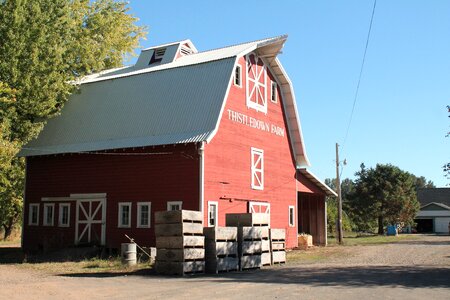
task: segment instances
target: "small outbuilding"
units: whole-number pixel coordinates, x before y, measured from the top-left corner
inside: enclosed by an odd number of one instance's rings
[[[417,196],[421,206],[420,210],[416,217],[415,221],[417,224],[417,232],[422,233],[449,233],[450,219],[450,188],[426,188],[417,190]]]

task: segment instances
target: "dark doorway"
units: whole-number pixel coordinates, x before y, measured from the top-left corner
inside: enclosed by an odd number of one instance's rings
[[[432,233],[434,230],[433,225],[433,219],[416,219],[415,221],[417,224],[416,229],[417,227],[417,233]]]

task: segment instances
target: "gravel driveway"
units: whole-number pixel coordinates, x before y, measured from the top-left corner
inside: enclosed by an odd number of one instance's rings
[[[378,299],[450,299],[450,236],[420,236],[418,240],[404,241],[399,243],[369,246],[354,246],[342,247],[333,258],[309,264],[291,264],[255,271],[177,278],[149,275],[141,276],[137,275],[127,276],[120,274],[69,274],[53,275],[40,271],[29,270],[13,265],[0,265],[0,281],[2,285],[0,292],[0,299],[103,299],[122,299],[127,298],[148,299],[251,299]]]

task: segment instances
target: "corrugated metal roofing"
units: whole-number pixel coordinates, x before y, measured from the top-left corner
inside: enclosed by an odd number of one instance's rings
[[[173,62],[140,69],[132,66],[105,71],[87,76],[75,84],[80,84],[79,93],[74,93],[64,107],[60,115],[49,121],[37,139],[32,141],[23,148],[20,155],[27,156],[88,151],[203,141],[210,141],[217,131],[229,84],[236,59],[253,51],[265,57],[281,84],[291,141],[298,168],[309,164],[305,150],[293,89],[290,80],[276,57],[288,36],[275,37],[192,54],[180,57]]]
[[[234,57],[205,64],[199,64],[176,69],[168,69],[157,72],[144,73],[139,76],[125,77],[118,80],[108,80],[90,84],[83,84],[78,93],[74,93],[64,107],[61,115],[49,121],[37,139],[32,141],[22,150],[21,155],[25,156],[110,149],[204,141],[215,128],[235,62]]]

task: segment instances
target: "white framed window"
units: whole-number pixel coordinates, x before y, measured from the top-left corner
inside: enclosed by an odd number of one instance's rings
[[[262,59],[255,54],[251,53],[246,56],[246,104],[248,108],[251,108],[264,113],[267,113],[267,74],[266,67]]]
[[[213,227],[218,226],[217,221],[218,223],[218,202],[214,201],[208,201],[208,227]]]
[[[59,205],[58,226],[61,227],[69,227],[70,223],[70,203],[62,203],[60,204]]]
[[[137,205],[137,227],[140,228],[150,228],[151,226],[151,202],[138,202]]]
[[[45,226],[53,226],[54,224],[54,208],[55,204],[53,203],[48,203],[44,204],[44,210],[43,217],[44,215],[43,224]]]
[[[277,97],[278,99],[277,87],[277,83],[273,81],[272,80],[271,87],[271,102],[275,103],[279,102],[278,101]]]
[[[131,202],[120,202],[118,205],[118,227],[121,228],[130,228],[131,226],[131,209],[132,205]]]
[[[169,211],[178,210],[182,210],[182,201],[168,201],[167,204],[167,210]]]
[[[236,65],[234,73],[234,85],[240,87],[242,87],[242,68],[240,64]]]
[[[295,206],[289,206],[289,226],[291,227],[295,227]]]
[[[253,148],[252,146],[251,151],[251,188],[254,189],[259,190],[263,190],[264,188],[264,151],[261,149]]]
[[[28,225],[32,225],[34,226],[39,225],[39,204],[35,203],[33,203],[29,205],[29,206]]]

